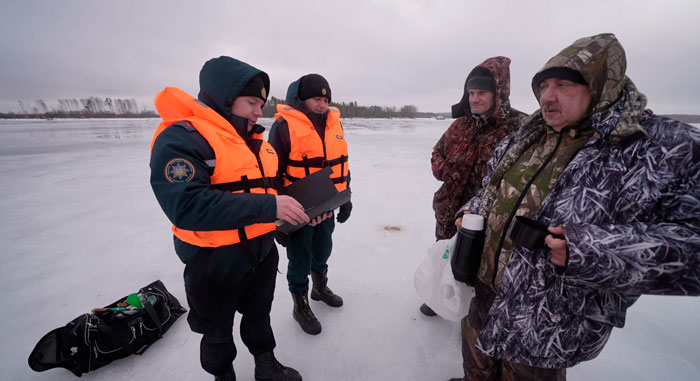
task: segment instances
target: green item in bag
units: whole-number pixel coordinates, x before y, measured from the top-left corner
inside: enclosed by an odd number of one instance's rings
[[[138,308],[143,308],[143,305],[139,297],[138,293],[132,293],[126,297],[126,301],[128,305],[134,306]]]

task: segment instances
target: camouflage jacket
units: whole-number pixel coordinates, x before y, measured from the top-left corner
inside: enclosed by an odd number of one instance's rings
[[[433,175],[443,183],[434,196],[433,200],[436,222],[436,239],[447,239],[455,234],[454,216],[457,210],[479,190],[482,178],[486,173],[486,164],[497,144],[508,134],[515,131],[520,121],[524,118],[525,114],[510,107],[509,97],[510,89],[509,58],[500,56],[487,59],[480,66],[489,69],[494,75],[496,82],[495,107],[486,119],[474,116],[469,112],[464,116],[457,118],[449,127],[434,146],[431,161]]]
[[[579,149],[589,140],[593,132],[588,123],[578,123],[566,127],[559,132],[547,127],[540,138],[521,154],[505,173],[495,195],[489,211],[486,229],[486,242],[481,264],[478,275],[480,282],[494,290],[498,290],[507,264],[514,249],[515,245],[509,237],[502,232],[509,232],[509,225],[512,221],[513,215],[523,216],[534,218],[545,197],[549,193],[566,166]]]
[[[584,75],[594,96],[590,125],[595,133],[577,152],[559,175],[534,215],[537,220],[549,226],[565,226],[569,259],[564,275],[558,275],[550,261],[548,247],[533,251],[520,247],[515,248],[504,272],[502,283],[479,338],[478,348],[489,356],[543,368],[565,368],[596,357],[604,347],[613,327],[623,327],[627,309],[643,294],[672,295],[700,295],[700,129],[644,111],[646,98],[624,74],[624,52],[613,35],[605,34],[578,41],[551,60],[555,65],[573,68]],[[539,142],[548,128],[538,111],[527,119],[519,130],[502,141],[488,164],[488,173],[483,182],[484,188],[462,208],[490,217],[503,176],[522,154]]]

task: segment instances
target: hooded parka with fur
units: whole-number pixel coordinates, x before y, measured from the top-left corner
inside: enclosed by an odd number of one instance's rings
[[[454,214],[464,203],[474,196],[481,186],[481,181],[486,172],[486,164],[498,143],[508,134],[515,130],[525,114],[512,108],[509,101],[510,85],[509,58],[500,56],[487,59],[470,72],[465,82],[465,93],[461,102],[454,106],[454,116],[460,115],[448,128],[433,148],[431,166],[434,177],[443,183],[434,195],[433,204],[436,221],[436,239],[447,239],[455,234]],[[485,68],[492,73],[496,83],[496,94],[494,94],[494,105],[488,115],[473,115],[469,109],[468,96],[466,84],[473,75],[477,68]]]
[[[562,276],[549,259],[550,251],[547,247],[533,251],[516,246],[506,263],[491,256],[482,257],[482,266],[505,267],[500,287],[479,337],[478,349],[496,358],[543,368],[566,368],[596,357],[604,347],[613,327],[624,327],[626,310],[643,294],[670,295],[700,295],[700,133],[700,129],[656,115],[645,109],[646,98],[625,74],[626,67],[624,51],[613,34],[603,34],[578,40],[550,60],[540,71],[562,66],[580,72],[589,86],[592,98],[590,111],[578,125],[578,130],[593,129],[590,138],[579,148],[544,192],[534,213],[536,219],[549,226],[565,226],[569,259]],[[549,128],[538,110],[526,120],[521,128],[501,143],[488,163],[489,169],[481,191],[462,208],[490,219],[504,218],[506,231],[514,215],[520,214],[519,205],[528,205],[529,192],[512,208],[494,208],[511,178],[525,176],[524,167],[518,167],[518,158],[538,147]],[[539,89],[533,84],[535,94],[539,99]]]

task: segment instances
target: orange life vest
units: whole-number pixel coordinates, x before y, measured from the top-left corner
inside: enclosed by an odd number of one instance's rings
[[[215,152],[216,163],[211,179],[212,187],[239,193],[245,192],[263,194],[278,194],[273,186],[278,164],[276,152],[269,143],[263,140],[262,134],[255,134],[253,138],[262,140],[259,156],[261,169],[257,158],[231,124],[213,110],[182,90],[172,87],[167,87],[156,96],[154,101],[156,108],[163,120],[157,128],[151,143],[151,151],[158,135],[174,123],[187,121],[203,136]],[[276,227],[274,223],[257,223],[235,230],[207,231],[192,231],[179,228],[173,225],[172,231],[179,239],[190,244],[202,247],[219,247],[239,243],[242,239],[250,239],[273,231]]]
[[[331,167],[333,172],[331,178],[339,192],[347,188],[348,168],[348,147],[340,121],[340,111],[334,107],[330,107],[327,115],[324,139],[323,142],[308,117],[303,113],[289,106],[278,104],[275,119],[283,118],[288,122],[291,148],[285,173],[285,186],[295,181],[319,170],[327,166]]]

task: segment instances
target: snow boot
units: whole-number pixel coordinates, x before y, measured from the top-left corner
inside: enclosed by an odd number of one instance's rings
[[[221,376],[217,376],[215,377],[215,381],[236,381],[236,376],[233,367],[231,366],[227,373],[225,375]]]
[[[301,381],[302,379],[301,375],[294,369],[283,365],[276,359],[273,352],[268,352],[254,356],[255,366],[255,381]]]
[[[437,315],[437,313],[431,308],[426,304],[424,302],[419,308],[420,312],[427,316],[432,317]]]
[[[313,284],[311,292],[311,299],[318,301],[322,301],[328,305],[332,307],[339,307],[343,305],[343,301],[341,297],[333,293],[327,286],[327,270],[321,272],[316,272],[312,271],[311,276]]]
[[[316,335],[320,333],[322,329],[321,325],[311,310],[306,293],[297,293],[291,292],[294,302],[293,317],[299,324],[304,332],[311,335]]]

